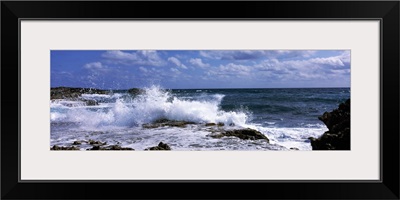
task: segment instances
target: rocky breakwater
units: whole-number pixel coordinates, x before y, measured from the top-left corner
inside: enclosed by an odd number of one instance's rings
[[[345,103],[341,103],[337,109],[335,109],[331,112],[325,112],[322,116],[318,117],[327,127],[329,130],[324,133],[323,135],[318,138],[310,138],[311,144],[313,150],[350,150],[350,98]]]

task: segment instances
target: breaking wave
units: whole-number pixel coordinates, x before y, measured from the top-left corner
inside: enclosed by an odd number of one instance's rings
[[[99,102],[110,102],[108,103],[102,103],[98,106],[86,106],[81,102],[73,102],[66,100],[51,102],[51,122],[69,122],[78,123],[83,126],[97,127],[100,126],[137,126],[146,123],[150,123],[156,120],[161,119],[184,121],[199,123],[219,123],[241,125],[245,125],[250,115],[243,111],[225,111],[221,110],[220,105],[225,95],[219,94],[215,94],[209,95],[203,94],[196,98],[191,98],[179,97],[172,95],[169,91],[165,90],[158,86],[152,86],[144,89],[142,93],[134,97],[128,98],[121,98],[125,96],[120,94],[106,95],[101,95],[85,94],[81,96],[85,99],[103,100]]]

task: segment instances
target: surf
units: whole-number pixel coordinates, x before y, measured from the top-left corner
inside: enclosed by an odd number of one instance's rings
[[[196,123],[216,123],[233,124],[241,126],[245,126],[249,118],[249,114],[242,111],[223,111],[221,108],[221,103],[226,95],[220,94],[202,94],[191,98],[179,97],[173,94],[168,90],[164,89],[157,85],[144,88],[140,94],[126,98],[126,95],[119,94],[105,95],[94,95],[86,94],[82,95],[85,99],[100,100],[108,103],[100,103],[99,106],[85,106],[81,103],[75,103],[80,106],[67,106],[66,101],[53,101],[51,104],[51,122],[73,122],[85,127],[120,126],[126,127],[139,126],[146,123],[151,123],[160,119],[165,119],[173,121],[184,121]]]

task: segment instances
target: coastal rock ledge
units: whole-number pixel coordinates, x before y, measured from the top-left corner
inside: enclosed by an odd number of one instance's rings
[[[169,145],[162,142],[161,142],[157,145],[159,146],[156,146],[145,149],[146,151],[149,150],[171,150],[171,147]]]
[[[254,140],[263,139],[267,141],[269,144],[269,139],[259,131],[248,128],[244,129],[232,130],[228,130],[221,133],[214,135],[210,135],[211,137],[216,138],[220,138],[226,136],[232,136],[237,137],[244,140]]]
[[[341,103],[337,109],[335,109],[331,112],[326,112],[321,116],[317,118],[322,121],[326,125],[329,130],[324,133],[323,135],[316,139],[317,138],[310,137],[311,145],[313,150],[350,150],[350,98],[345,103]]]

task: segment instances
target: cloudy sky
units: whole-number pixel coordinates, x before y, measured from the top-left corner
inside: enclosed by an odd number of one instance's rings
[[[320,50],[316,51],[296,50],[289,51],[285,50],[235,50],[231,51],[211,50],[161,50],[157,51],[141,50],[136,51],[120,50],[105,51],[81,50],[52,50],[51,55],[51,87],[65,86],[70,87],[89,87],[103,89],[126,89],[136,87],[145,87],[154,84],[160,85],[165,88],[279,88],[320,87],[350,87],[350,51],[334,50]]]

